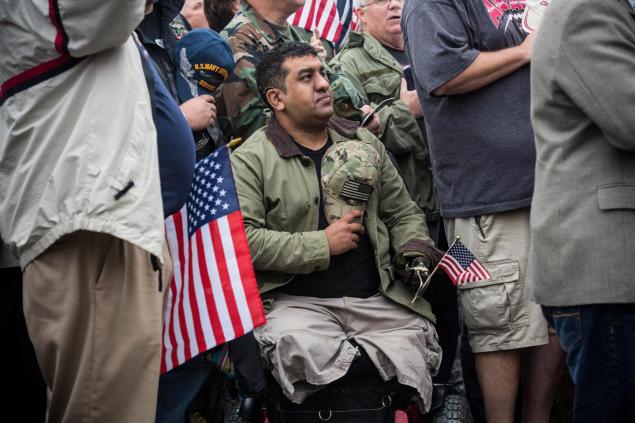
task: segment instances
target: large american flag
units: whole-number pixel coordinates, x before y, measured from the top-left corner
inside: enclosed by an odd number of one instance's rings
[[[458,239],[450,248],[440,262],[438,266],[442,268],[448,275],[454,284],[464,284],[468,282],[473,282],[491,279],[491,275],[464,245]]]
[[[170,282],[164,320],[161,374],[218,345],[245,334],[266,321],[262,304],[259,296],[242,217],[234,185],[227,146],[221,148],[196,164],[194,178],[186,204],[181,210],[166,219],[166,230],[174,271]]]
[[[338,46],[345,37],[349,30],[355,30],[357,26],[357,19],[353,12],[353,0],[307,0],[302,8],[299,9],[289,17],[288,21],[290,24],[310,30],[317,28],[320,32],[321,37],[333,42]]]

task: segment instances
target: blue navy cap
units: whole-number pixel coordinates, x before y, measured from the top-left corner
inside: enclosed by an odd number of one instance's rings
[[[226,80],[233,70],[233,55],[229,44],[216,31],[201,28],[189,31],[176,42],[173,54],[173,61],[176,67],[176,82],[178,95],[181,102],[186,101],[196,96],[207,94],[211,94]]]

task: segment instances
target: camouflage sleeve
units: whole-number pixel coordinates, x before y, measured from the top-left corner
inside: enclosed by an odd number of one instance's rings
[[[247,138],[266,123],[266,118],[271,112],[258,94],[255,73],[256,64],[261,60],[263,53],[256,41],[241,33],[229,34],[227,39],[233,52],[235,65],[232,74],[223,85],[222,92],[222,98],[226,115],[231,125],[230,131],[234,137],[241,137],[243,140]]]
[[[362,83],[358,76],[359,72],[353,56],[345,53],[340,53],[333,58],[329,63],[330,68],[348,81],[351,88],[355,91],[359,98],[359,101],[363,104],[369,104],[369,99]]]
[[[365,129],[361,128],[357,131],[367,138],[374,140],[373,144],[380,154],[380,181],[378,194],[379,202],[378,216],[382,220],[389,230],[391,247],[395,249],[396,253],[394,259],[396,264],[403,266],[409,257],[425,251],[425,249],[419,248],[422,244],[433,245],[429,235],[424,214],[411,199],[402,180],[387,154],[385,148],[381,142]]]
[[[326,70],[333,96],[334,110],[336,115],[342,118],[359,122],[362,120],[363,114],[360,109],[365,104],[359,94],[359,92],[354,85],[341,71],[337,66],[333,67],[325,64]]]

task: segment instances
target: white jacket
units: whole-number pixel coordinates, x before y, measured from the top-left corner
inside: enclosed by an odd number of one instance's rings
[[[159,177],[156,134],[152,119],[150,102],[139,53],[130,35],[143,18],[146,0],[75,0],[0,0],[0,126],[0,234],[18,257],[23,268],[63,235],[79,230],[107,233],[135,244],[160,258],[163,244],[163,217]]]

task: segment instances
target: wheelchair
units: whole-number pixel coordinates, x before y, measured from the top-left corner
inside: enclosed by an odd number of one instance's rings
[[[370,359],[362,360],[356,368],[352,367],[346,375],[306,398],[301,404],[295,404],[287,399],[271,374],[267,374],[267,388],[257,396],[244,397],[239,407],[235,408],[225,421],[231,423],[318,423],[322,422],[341,423],[471,423],[472,419],[469,406],[464,396],[455,391],[450,384],[434,384],[430,409],[428,413],[421,415],[415,389],[398,383],[395,378],[388,381],[382,381]]]

